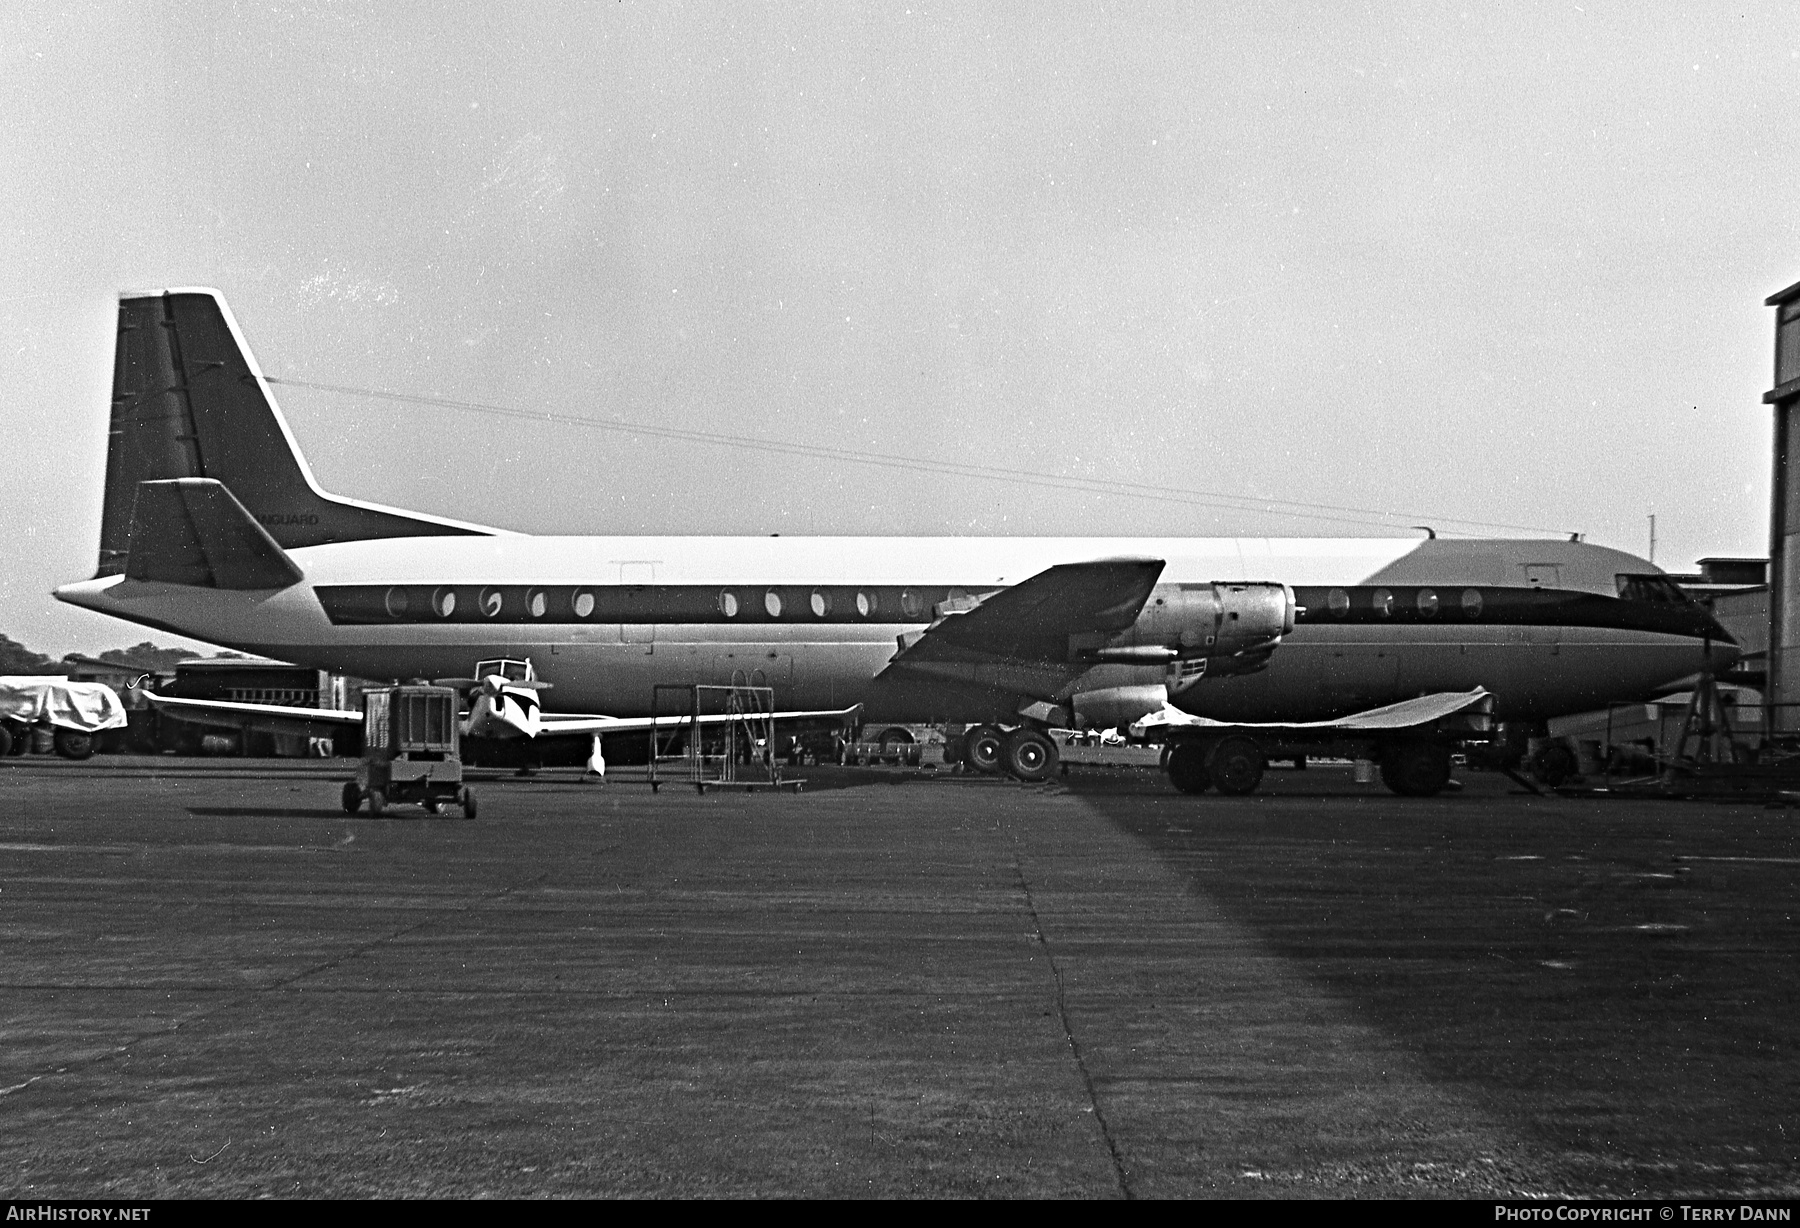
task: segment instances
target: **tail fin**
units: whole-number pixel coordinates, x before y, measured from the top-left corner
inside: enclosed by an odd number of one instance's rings
[[[284,551],[221,482],[208,479],[181,479],[145,482],[139,485],[133,518],[133,544],[124,571],[132,579],[235,590],[280,589],[301,581],[303,575]]]
[[[326,495],[309,471],[221,296],[211,289],[186,289],[120,297],[112,411],[98,575],[121,574],[132,554],[134,514],[140,483],[190,478],[212,479],[222,483],[280,548],[289,549],[335,542],[397,537],[494,533],[492,529]]]

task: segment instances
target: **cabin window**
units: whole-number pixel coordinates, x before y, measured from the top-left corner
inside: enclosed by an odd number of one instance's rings
[[[533,618],[543,618],[547,612],[548,604],[547,594],[540,589],[534,589],[527,594],[527,608]]]
[[[579,590],[574,594],[573,605],[573,610],[576,616],[584,619],[591,616],[595,607],[595,598],[592,592],[585,590]]]
[[[1416,600],[1416,608],[1421,616],[1427,618],[1435,617],[1439,608],[1439,598],[1433,589],[1421,589],[1418,594]]]
[[[397,619],[403,617],[407,613],[409,605],[408,594],[404,588],[396,586],[388,589],[385,598],[385,607],[389,616]]]
[[[479,599],[480,609],[485,616],[491,618],[498,616],[502,612],[504,605],[504,596],[498,588],[490,587],[483,590]]]
[[[825,618],[830,614],[832,607],[830,596],[825,590],[814,589],[810,595],[809,603],[813,615],[818,618]]]
[[[1345,617],[1350,609],[1350,596],[1343,588],[1333,588],[1328,592],[1327,605],[1332,615],[1339,618]]]
[[[859,615],[865,618],[869,617],[878,612],[879,608],[878,596],[874,591],[862,590],[857,593],[856,606]]]
[[[908,618],[919,618],[923,613],[925,605],[923,598],[916,590],[906,589],[902,591],[900,600],[902,613]]]
[[[784,604],[780,595],[774,588],[765,592],[763,604],[768,616],[772,618],[780,618]]]
[[[718,608],[723,615],[728,618],[735,618],[739,612],[739,600],[736,594],[729,590],[724,590],[719,594],[718,603]]]
[[[439,618],[451,618],[456,610],[457,600],[454,589],[447,587],[441,587],[433,594],[432,607]]]
[[[1394,600],[1393,595],[1389,590],[1377,588],[1372,595],[1372,607],[1377,614],[1382,617],[1388,617],[1392,615],[1394,610]]]
[[[1466,617],[1472,620],[1479,618],[1483,611],[1484,600],[1480,591],[1474,588],[1464,589],[1461,598],[1461,607]]]

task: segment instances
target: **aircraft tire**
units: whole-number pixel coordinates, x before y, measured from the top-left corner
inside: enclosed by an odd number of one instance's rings
[[[1196,795],[1204,793],[1212,784],[1212,779],[1208,771],[1206,750],[1204,746],[1189,742],[1171,744],[1166,749],[1164,760],[1170,781],[1179,792]]]
[[[897,727],[884,730],[879,740],[881,752],[884,756],[903,755],[906,748],[914,744],[915,740],[910,731]]]
[[[1022,781],[1039,782],[1049,778],[1055,771],[1060,756],[1053,741],[1036,729],[1022,728],[1007,736],[1005,743],[1005,765],[1008,772]]]
[[[1530,765],[1532,775],[1546,786],[1553,789],[1559,787],[1578,774],[1579,764],[1573,752],[1560,742],[1548,742],[1542,746],[1531,756]]]
[[[22,756],[30,750],[31,731],[23,725],[12,724],[4,727],[11,736],[10,750],[6,753],[10,756]]]
[[[1218,744],[1208,758],[1206,767],[1213,784],[1223,796],[1243,796],[1253,793],[1261,782],[1266,766],[1266,760],[1260,747],[1250,738],[1231,737]]]
[[[360,787],[353,780],[344,784],[341,794],[341,802],[344,812],[348,814],[356,814],[362,805],[363,797]]]
[[[92,735],[84,732],[58,728],[53,735],[53,744],[56,754],[69,760],[85,760],[94,754],[94,739]]]
[[[1006,740],[1004,734],[995,726],[984,724],[968,730],[965,736],[965,762],[970,768],[985,774],[997,774],[1002,768],[1005,757]]]
[[[1381,759],[1379,767],[1383,782],[1395,795],[1411,797],[1431,797],[1442,791],[1449,782],[1452,768],[1449,747],[1429,742],[1408,742],[1395,747]]]
[[[471,789],[466,786],[460,790],[459,799],[465,820],[474,820],[477,816],[477,805],[475,797]]]
[[[383,791],[379,789],[371,789],[368,794],[368,803],[369,811],[372,817],[381,817],[386,809],[386,797]]]
[[[13,740],[13,735],[4,725],[0,723],[0,759],[12,754]]]

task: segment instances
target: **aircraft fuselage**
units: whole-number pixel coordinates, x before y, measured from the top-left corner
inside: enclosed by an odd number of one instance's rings
[[[460,676],[481,658],[530,657],[544,682],[546,711],[647,714],[656,683],[744,683],[774,687],[779,708],[830,709],[861,702],[870,721],[1006,720],[1017,696],[972,693],[882,673],[903,634],[925,630],[941,612],[1062,563],[1129,557],[1167,560],[1158,584],[1136,625],[1112,643],[1149,643],[1167,635],[1157,621],[1161,598],[1216,581],[1273,581],[1291,586],[1303,611],[1261,671],[1207,678],[1178,695],[1176,704],[1198,714],[1240,720],[1322,720],[1426,692],[1488,688],[1507,719],[1539,719],[1651,694],[1671,681],[1735,654],[1728,639],[1697,606],[1621,600],[1619,576],[1655,573],[1654,566],[1625,553],[1575,542],[1382,539],[1228,539],[545,537],[503,536],[390,538],[291,549],[303,581],[281,590],[225,590],[107,576],[58,589],[59,598],[117,617],[296,663],[372,678]],[[1162,666],[1106,663],[1086,670],[1057,697],[1162,682]]]

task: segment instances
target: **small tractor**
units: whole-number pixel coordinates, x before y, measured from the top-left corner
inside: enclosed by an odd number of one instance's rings
[[[344,783],[341,802],[346,813],[356,814],[366,797],[371,816],[380,817],[392,803],[417,803],[430,815],[447,806],[460,806],[465,819],[475,819],[477,811],[473,792],[464,785],[460,755],[458,693],[454,688],[425,685],[398,685],[366,689],[363,695],[364,752],[356,780]]]

